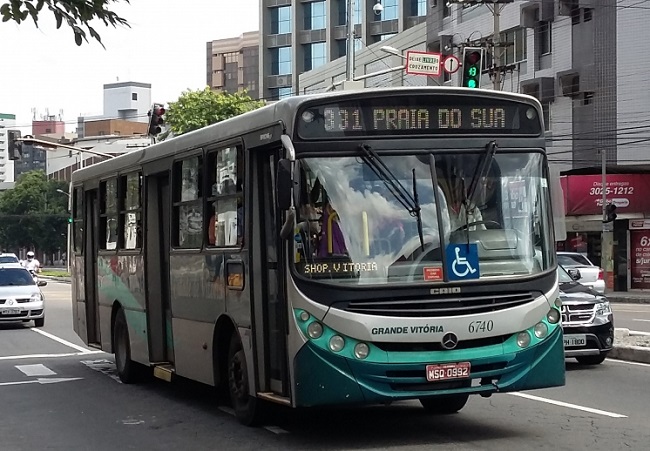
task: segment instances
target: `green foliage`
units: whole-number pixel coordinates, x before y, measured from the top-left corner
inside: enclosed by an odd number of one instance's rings
[[[67,183],[47,179],[44,171],[32,171],[21,175],[14,188],[0,193],[0,245],[6,249],[16,249],[20,247],[31,248],[50,253],[66,247],[67,239],[68,195],[56,191],[59,189],[67,193],[68,187]]]
[[[261,107],[264,103],[253,99],[244,91],[233,94],[214,92],[207,86],[204,90],[190,90],[184,91],[176,102],[170,102],[165,117],[165,121],[173,135],[178,135],[202,128],[221,121]]]
[[[91,19],[97,19],[103,22],[105,26],[114,26],[121,25],[129,27],[128,21],[107,8],[111,3],[130,2],[130,0],[12,0],[0,6],[0,13],[3,23],[12,20],[19,24],[31,17],[34,23],[38,27],[38,19],[45,5],[56,19],[57,30],[61,27],[64,21],[73,31],[75,41],[78,46],[82,44],[84,40],[88,42],[86,31],[82,27],[87,28],[88,34],[103,46],[100,36],[90,24]]]

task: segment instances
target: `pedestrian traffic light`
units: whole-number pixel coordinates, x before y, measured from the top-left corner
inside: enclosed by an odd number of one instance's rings
[[[150,118],[149,122],[148,133],[151,136],[157,136],[162,130],[162,126],[164,122],[163,114],[165,114],[165,110],[162,104],[154,104],[148,114]]]
[[[7,147],[9,160],[22,160],[22,142],[17,140],[21,138],[21,132],[18,130],[9,130],[7,133]]]
[[[483,48],[473,47],[465,47],[463,50],[462,75],[461,86],[471,88],[479,88],[482,70]]]
[[[605,218],[603,222],[606,223],[612,222],[617,218],[616,209],[617,211],[617,206],[611,203],[606,205],[605,212]]]

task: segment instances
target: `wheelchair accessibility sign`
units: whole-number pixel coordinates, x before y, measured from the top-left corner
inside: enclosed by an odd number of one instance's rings
[[[465,280],[478,279],[480,276],[478,252],[477,244],[449,244],[446,249],[446,254],[447,274],[450,281],[459,280]]]

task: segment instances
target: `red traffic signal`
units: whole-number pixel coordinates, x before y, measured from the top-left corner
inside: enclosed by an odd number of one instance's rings
[[[148,115],[150,117],[148,129],[148,135],[155,136],[161,133],[162,129],[161,125],[165,122],[163,116],[166,111],[162,104],[154,104],[151,110],[149,110]]]

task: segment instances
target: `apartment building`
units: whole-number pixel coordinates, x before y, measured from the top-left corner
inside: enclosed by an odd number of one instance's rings
[[[9,156],[7,151],[8,147],[8,137],[7,132],[15,126],[15,120],[16,118],[14,114],[10,114],[0,113],[0,183],[7,182],[11,182],[14,180],[13,175],[13,163],[9,160]]]
[[[253,99],[259,99],[259,32],[245,32],[240,36],[232,38],[221,39],[208,42],[206,50],[207,56],[207,69],[206,80],[211,89],[218,92],[234,93],[245,89]]]

